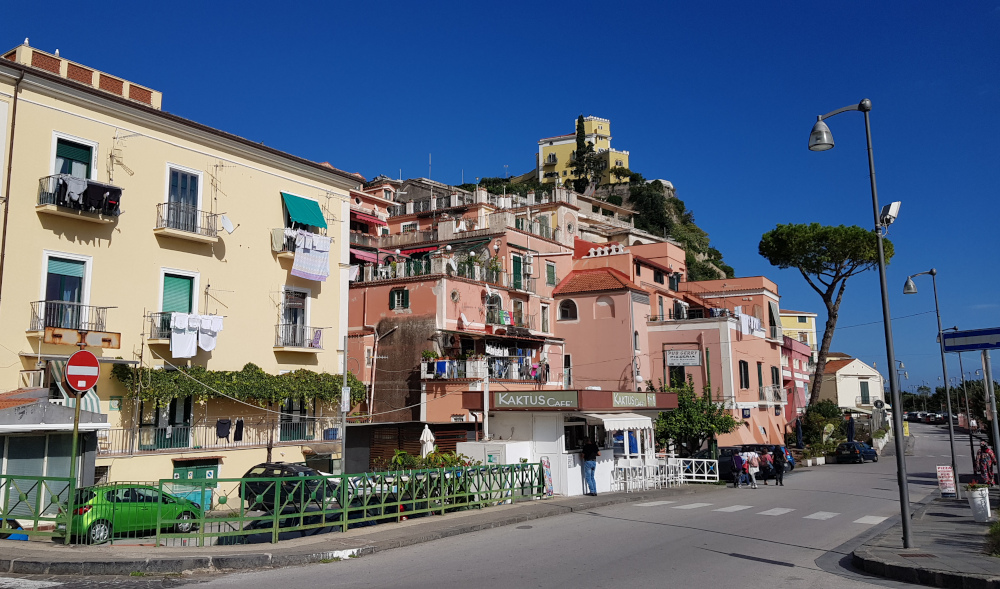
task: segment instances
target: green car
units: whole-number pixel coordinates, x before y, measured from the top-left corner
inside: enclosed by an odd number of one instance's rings
[[[196,529],[195,520],[203,518],[203,509],[199,503],[159,491],[155,486],[124,483],[118,483],[82,488],[77,490],[73,508],[71,536],[82,539],[85,543],[94,544],[106,542],[114,536],[120,537],[129,535],[142,536],[141,532],[157,530],[157,520],[167,523],[164,527],[180,533],[186,533]]]

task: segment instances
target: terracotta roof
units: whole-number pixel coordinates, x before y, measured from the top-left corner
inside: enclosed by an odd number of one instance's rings
[[[22,405],[33,404],[37,402],[37,399],[31,398],[0,398],[0,410],[8,409],[14,407]]]
[[[846,366],[853,362],[856,359],[852,359],[840,360],[833,360],[827,362],[824,368],[824,374],[831,373],[835,373]]]
[[[640,287],[631,281],[626,275],[619,271],[611,268],[595,268],[597,269],[576,270],[567,275],[556,287],[553,291],[553,296],[557,295],[629,289],[643,291]]]
[[[785,309],[779,309],[779,313],[795,314],[810,315],[816,315],[816,313],[812,312],[804,311],[800,311]]]

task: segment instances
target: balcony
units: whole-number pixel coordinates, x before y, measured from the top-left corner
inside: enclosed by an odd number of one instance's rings
[[[323,350],[322,337],[324,328],[320,328],[284,323],[276,325],[274,351],[315,353]]]
[[[153,234],[183,239],[203,243],[216,243],[218,239],[217,221],[218,215],[206,211],[202,211],[184,203],[171,202],[157,204],[157,219]]]
[[[491,325],[497,325],[517,327],[533,330],[535,329],[535,315],[505,311],[501,309],[488,309],[486,316],[486,324]]]
[[[683,308],[668,311],[666,315],[650,315],[647,319],[648,322],[654,322],[672,320],[705,319],[703,318],[734,317],[735,315],[727,309],[721,308],[699,309],[701,308]]]
[[[219,439],[215,423],[202,425],[161,427],[153,426],[140,426],[136,428],[121,428],[98,431],[98,456],[128,455],[161,452],[176,452],[249,448],[300,444],[304,441],[313,441],[326,429],[339,426],[338,418],[311,418],[307,421],[298,422],[287,420],[263,422],[258,418],[247,417],[241,441],[233,441],[232,437]]]
[[[536,380],[537,370],[537,362],[533,362],[531,356],[491,356],[486,359],[487,368],[491,379],[508,380],[532,381]]]
[[[427,275],[431,274],[431,261],[428,259],[411,259],[392,264],[370,265],[365,265],[359,273],[353,282],[372,282]]]
[[[379,246],[385,249],[400,248],[410,245],[431,242],[437,240],[437,230],[420,230],[418,231],[409,231],[395,235],[381,236],[378,242]]]
[[[440,359],[436,360],[421,361],[421,379],[478,379],[485,378],[486,372],[486,359],[467,360],[459,359]]]
[[[380,247],[380,237],[375,235],[352,231],[349,235],[349,243],[352,245],[358,245],[368,247]]]
[[[558,157],[554,154],[550,154],[543,160],[543,166],[547,166],[556,165],[558,162]]]
[[[67,174],[59,174],[41,178],[39,183],[36,212],[77,219],[100,224],[115,223],[120,213],[121,188],[92,180],[76,178]]]
[[[526,276],[519,276],[513,273],[509,278],[508,284],[507,286],[514,289],[532,293],[536,293],[536,280],[534,277]]]
[[[759,388],[759,400],[760,404],[775,405],[780,405],[784,404],[786,400],[785,396],[785,392],[780,385],[768,385]]]
[[[102,307],[86,305],[80,303],[61,301],[37,301],[31,303],[32,312],[28,332],[44,332],[46,328],[69,329],[81,331],[88,331],[105,332],[107,310],[114,307]]]
[[[769,326],[768,336],[769,335],[768,339],[772,340],[783,341],[783,328],[780,325],[776,326]]]
[[[158,344],[169,343],[171,336],[171,322],[172,312],[157,312],[149,314],[149,334],[147,343],[152,344]]]
[[[872,406],[872,401],[870,395],[863,396],[856,396],[856,407],[865,407]]]

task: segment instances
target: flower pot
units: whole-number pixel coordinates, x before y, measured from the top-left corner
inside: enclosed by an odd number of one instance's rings
[[[807,458],[809,459],[805,459],[805,466],[809,467],[813,466],[813,459],[811,458]]]
[[[991,515],[991,511],[988,488],[985,487],[967,491],[967,499],[972,510],[974,520],[979,523],[985,523],[989,521]]]
[[[815,458],[815,464],[818,465],[825,465],[826,460],[826,456],[823,456]]]

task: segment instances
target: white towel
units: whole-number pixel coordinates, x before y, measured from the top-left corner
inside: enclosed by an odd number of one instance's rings
[[[173,313],[171,319],[172,324],[170,349],[171,353],[174,358],[189,358],[194,356],[197,352],[197,345],[198,327],[200,323],[198,316],[184,313]]]
[[[200,319],[200,327],[198,333],[198,346],[205,351],[212,351],[216,347],[217,337],[223,326],[223,317],[215,315],[203,315]]]

